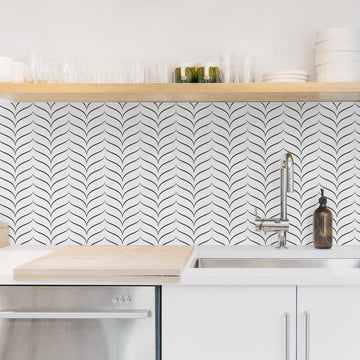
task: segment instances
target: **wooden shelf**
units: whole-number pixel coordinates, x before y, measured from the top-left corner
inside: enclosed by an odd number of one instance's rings
[[[20,84],[4,83],[0,84],[0,99],[19,102],[94,102],[154,102],[214,102],[218,101],[235,102],[297,102],[312,101],[317,102],[322,101],[351,102],[360,101],[360,82],[352,83],[268,83],[204,84],[27,84]]]

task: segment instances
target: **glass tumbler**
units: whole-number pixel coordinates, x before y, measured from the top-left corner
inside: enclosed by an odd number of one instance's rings
[[[78,82],[79,77],[77,60],[75,58],[67,57],[63,57],[61,61],[61,79],[63,83],[74,83]]]
[[[47,57],[41,52],[39,51],[32,51],[30,54],[30,66],[31,78],[34,83],[43,83],[48,81],[49,70]]]
[[[238,82],[249,83],[255,82],[255,56],[246,54],[244,55],[240,55],[238,58],[237,62]]]
[[[130,82],[133,83],[145,83],[146,75],[146,68],[144,63],[140,62],[135,62],[131,64],[130,69]]]
[[[169,64],[165,63],[159,63],[153,62],[155,63],[149,63],[147,67],[146,78],[146,82],[149,83],[169,83],[173,82],[173,68],[174,67]]]
[[[232,53],[224,53],[221,58],[220,77],[220,81],[224,83],[233,83],[234,81],[234,54]]]

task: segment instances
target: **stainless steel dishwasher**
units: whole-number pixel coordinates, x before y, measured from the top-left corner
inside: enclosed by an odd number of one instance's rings
[[[160,360],[160,288],[152,286],[0,286],[0,360],[6,360]]]

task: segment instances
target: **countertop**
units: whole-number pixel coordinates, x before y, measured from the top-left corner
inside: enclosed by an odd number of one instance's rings
[[[360,246],[353,246],[335,247],[329,250],[318,250],[311,247],[294,247],[287,249],[278,249],[266,246],[243,246],[239,247],[227,246],[201,246],[196,247],[182,273],[180,282],[176,284],[167,284],[167,286],[190,285],[360,285],[360,268],[347,268],[275,269],[196,269],[190,267],[197,257],[258,258],[264,257],[297,258],[360,258]],[[90,285],[130,284],[125,282],[109,282],[89,281],[85,282],[63,281],[59,282],[49,281],[13,281],[13,269],[18,266],[42,256],[48,254],[58,248],[49,247],[45,248],[21,246],[8,246],[0,249],[0,285],[21,285],[50,284],[67,285],[84,284]],[[133,285],[141,285],[145,283],[137,282]],[[160,281],[153,284],[161,284]]]
[[[148,282],[179,282],[182,271],[193,251],[193,246],[146,246],[142,245],[124,246],[110,246],[106,245],[90,246],[76,246],[72,245],[60,248],[46,255],[29,262],[14,269],[14,280],[19,281],[80,281],[101,281]]]

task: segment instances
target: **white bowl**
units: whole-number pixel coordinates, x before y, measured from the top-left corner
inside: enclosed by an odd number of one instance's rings
[[[342,73],[333,73],[323,74],[319,73],[321,74],[317,74],[317,81],[320,82],[359,82],[360,80],[360,73],[356,74]]]
[[[304,70],[277,70],[279,71],[274,71],[266,73],[264,73],[264,77],[271,77],[281,75],[294,76],[308,76],[308,72]]]
[[[351,74],[360,73],[360,62],[355,62],[351,63],[337,63],[325,64],[317,65],[316,68],[316,72],[325,74],[328,73],[342,73],[346,74],[347,73]]]
[[[13,61],[12,59],[8,57],[0,56],[0,82],[11,82],[12,78],[12,73]]]
[[[316,54],[315,60],[315,64],[317,65],[335,63],[340,63],[344,62],[347,63],[360,62],[360,51],[329,51],[325,52],[321,52]]]
[[[355,41],[348,39],[343,40],[335,39],[333,40],[329,40],[318,42],[315,47],[316,53],[319,53],[329,51],[360,51],[360,39],[359,41]]]
[[[317,32],[315,36],[316,42],[317,43],[322,41],[339,39],[340,40],[344,41],[348,40],[360,42],[360,28],[338,27],[336,28],[330,28],[321,30]]]

